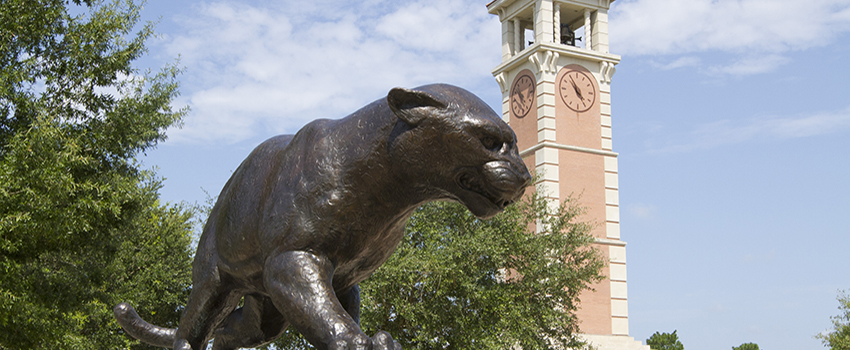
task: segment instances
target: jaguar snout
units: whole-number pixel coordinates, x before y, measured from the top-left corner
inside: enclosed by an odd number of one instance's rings
[[[505,161],[492,161],[484,164],[484,174],[488,179],[492,185],[501,191],[506,192],[522,192],[527,186],[531,184],[531,176],[525,165],[515,166],[513,163]]]
[[[525,188],[531,184],[531,179],[530,175],[524,179],[520,176],[517,182],[517,184],[512,191],[506,191],[502,193],[502,198],[495,201],[498,206],[503,209],[512,204],[520,200],[522,196],[525,192]]]
[[[531,184],[531,176],[525,166],[517,167],[510,162],[502,161],[495,161],[485,164],[483,173],[494,190],[495,197],[493,200],[496,205],[502,209],[519,200],[524,193],[526,187]]]
[[[463,203],[477,216],[485,219],[491,217],[504,209],[511,204],[519,200],[524,193],[525,188],[531,183],[531,177],[524,165],[518,167],[507,161],[491,161],[480,166],[459,168],[455,180],[460,190],[457,194],[459,200]]]
[[[532,177],[529,171],[525,165],[523,164],[520,169],[516,170],[519,174],[522,189],[529,186],[532,184]]]

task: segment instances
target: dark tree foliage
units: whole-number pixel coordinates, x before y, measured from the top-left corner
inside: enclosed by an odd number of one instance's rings
[[[110,312],[114,303],[129,300],[152,322],[174,326],[190,285],[191,209],[161,204],[158,199],[159,180],[152,171],[141,169],[134,157],[165,139],[165,129],[178,123],[186,110],[172,110],[170,104],[177,94],[176,69],[171,66],[156,74],[137,71],[131,63],[145,53],[144,41],[152,36],[152,27],[145,24],[137,34],[131,34],[139,19],[139,7],[130,1],[0,0],[0,349],[96,349],[145,348],[121,333]]]
[[[671,333],[665,333],[655,332],[650,338],[646,340],[646,344],[653,350],[683,350],[684,348],[683,344],[679,341],[676,329]]]
[[[823,342],[824,346],[832,350],[850,350],[850,297],[844,292],[840,292],[838,297],[840,314],[831,318],[834,327],[832,331],[824,334],[820,334],[815,337],[819,339]]]
[[[490,220],[478,220],[461,205],[443,202],[434,202],[417,209],[407,224],[405,237],[392,257],[368,279],[362,283],[362,303],[361,326],[369,336],[380,330],[388,331],[406,349],[510,349],[519,346],[523,349],[577,348],[583,344],[575,337],[579,331],[575,312],[579,304],[579,294],[601,279],[602,260],[599,253],[589,245],[595,240],[590,234],[592,225],[578,221],[583,210],[571,199],[558,206],[550,207],[543,198],[533,194]],[[296,337],[285,337],[277,344],[282,349],[309,348],[304,341]],[[536,224],[547,229],[540,233],[536,233]]]
[[[744,343],[739,346],[735,347],[733,345],[732,350],[759,350],[759,346],[757,344],[753,343]]]

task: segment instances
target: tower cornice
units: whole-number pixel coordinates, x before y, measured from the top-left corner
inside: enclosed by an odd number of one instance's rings
[[[577,4],[587,8],[600,9],[606,9],[610,7],[610,3],[614,2],[614,0],[569,0],[565,1],[553,0],[549,0],[554,2],[569,3]],[[489,13],[497,16],[499,9],[503,9],[518,1],[528,1],[533,2],[538,0],[494,0],[486,5]]]
[[[512,70],[534,59],[532,56],[540,52],[547,52],[556,53],[561,57],[569,57],[594,62],[606,62],[613,65],[619,64],[621,56],[613,54],[600,52],[571,46],[545,42],[541,43],[536,43],[526,48],[518,54],[503,62],[492,70],[492,75],[497,76],[503,72]]]

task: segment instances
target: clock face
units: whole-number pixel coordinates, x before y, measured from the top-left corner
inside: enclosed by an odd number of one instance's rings
[[[567,107],[576,112],[583,112],[589,110],[596,100],[597,92],[594,83],[589,75],[584,72],[576,70],[571,70],[562,76],[558,83],[558,92]]]
[[[511,90],[510,101],[510,108],[516,118],[521,118],[527,115],[532,108],[532,105],[534,101],[535,91],[535,83],[533,78],[529,75],[522,74],[516,79]]]

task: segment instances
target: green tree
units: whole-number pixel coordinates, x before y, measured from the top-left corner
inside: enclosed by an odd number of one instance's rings
[[[361,285],[361,327],[370,336],[379,330],[386,330],[406,349],[509,349],[519,346],[523,349],[579,348],[584,344],[575,336],[580,332],[575,312],[579,304],[579,294],[602,279],[601,270],[604,264],[599,252],[589,245],[595,241],[590,234],[593,225],[578,220],[583,211],[572,198],[557,206],[548,206],[546,200],[535,194],[527,197],[490,220],[478,220],[460,204],[434,201],[417,209],[407,224],[404,238],[391,258]],[[275,344],[282,349],[306,349],[311,347],[292,330]],[[536,234],[535,225],[548,229]]]
[[[653,350],[683,350],[684,348],[683,344],[679,341],[676,329],[671,333],[665,333],[655,332],[650,338],[646,340],[646,344]]]
[[[733,345],[732,349],[735,350],[759,350],[759,346],[757,344],[753,343],[744,343],[739,346],[735,347]]]
[[[186,110],[173,111],[170,105],[177,92],[176,67],[170,66],[155,74],[137,71],[131,63],[145,53],[144,42],[153,35],[151,24],[143,25],[138,33],[131,34],[139,19],[139,7],[131,1],[57,0],[0,0],[0,349],[106,349],[146,347],[122,334],[111,313],[113,305],[121,301],[133,301],[145,318],[164,325],[174,325],[190,285],[191,210],[182,206],[164,205],[157,200],[160,181],[151,170],[142,169],[134,157],[165,139],[165,128],[179,123]]]
[[[826,334],[820,334],[815,337],[822,341],[825,346],[833,350],[850,350],[850,297],[846,293],[842,291],[837,298],[839,302],[839,309],[841,313],[837,316],[831,317],[833,323],[834,329],[830,332]]]

